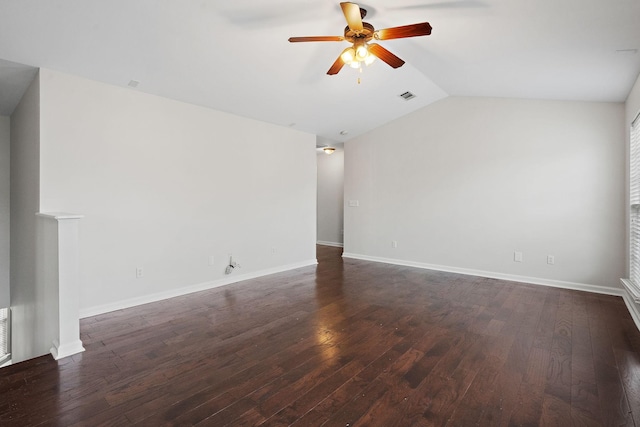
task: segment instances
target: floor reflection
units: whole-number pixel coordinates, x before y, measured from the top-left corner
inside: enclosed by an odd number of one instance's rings
[[[347,316],[348,304],[344,296],[344,276],[343,264],[341,256],[342,248],[337,248],[317,245],[317,252],[318,265],[316,271],[316,278],[315,295],[318,308],[316,312],[315,339],[320,348],[323,360],[327,362],[337,361],[342,356],[341,351],[347,343],[343,342],[345,336],[343,326]]]

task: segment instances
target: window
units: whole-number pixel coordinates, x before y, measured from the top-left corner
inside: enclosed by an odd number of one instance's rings
[[[9,309],[5,308],[0,309],[0,367],[10,358],[9,351]]]
[[[632,122],[630,134],[630,180],[629,184],[630,192],[629,196],[630,210],[630,246],[629,250],[630,258],[630,275],[629,279],[623,279],[622,282],[633,298],[635,302],[640,303],[640,112]]]

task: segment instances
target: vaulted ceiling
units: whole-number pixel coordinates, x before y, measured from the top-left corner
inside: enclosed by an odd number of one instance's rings
[[[359,71],[346,67],[335,77],[325,74],[345,46],[346,42],[288,43],[290,36],[342,35],[346,23],[338,1],[320,0],[54,0],[0,0],[0,114],[10,114],[36,67],[44,67],[135,90],[208,107],[309,132],[334,141],[344,141],[447,96],[476,96],[624,102],[640,71],[640,2],[636,0],[432,0],[369,0],[359,5],[369,11],[365,20],[378,29],[428,21],[434,29],[430,36],[378,42],[407,62],[396,70],[379,61]],[[408,90],[417,96],[408,101],[398,96]],[[134,89],[129,86],[131,81],[139,82]]]

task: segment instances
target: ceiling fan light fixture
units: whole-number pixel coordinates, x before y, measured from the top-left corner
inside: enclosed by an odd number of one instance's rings
[[[366,46],[364,45],[360,45],[356,50],[356,54],[359,61],[364,60],[369,56],[369,53]]]
[[[323,150],[327,155],[330,155],[334,153],[336,149],[332,147],[324,147]]]
[[[373,55],[369,53],[365,59],[364,61],[367,66],[371,64],[375,61],[376,57]]]
[[[347,64],[351,64],[355,59],[355,57],[356,53],[354,48],[350,47],[350,48],[345,49],[341,55],[342,60]]]
[[[371,64],[375,60],[375,56],[370,53],[368,49],[368,44],[360,42],[356,42],[353,46],[346,49],[341,53],[341,58],[344,64],[348,65],[352,68],[356,69],[360,68],[363,62],[367,65]]]

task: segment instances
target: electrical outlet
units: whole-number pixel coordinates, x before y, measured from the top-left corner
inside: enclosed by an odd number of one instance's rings
[[[394,248],[397,248],[398,244],[397,241],[394,240],[391,242],[392,248],[396,249]]]
[[[210,255],[208,261],[208,265],[210,266],[214,266],[215,264],[215,259],[214,255]]]
[[[143,267],[136,267],[136,278],[142,278],[144,275],[144,271]]]
[[[271,253],[274,254],[277,252],[277,248],[275,246],[271,248]]]
[[[552,265],[556,264],[555,263],[555,257],[552,255],[547,255],[547,264]]]
[[[523,253],[518,251],[515,251],[514,254],[514,262],[523,262]]]

